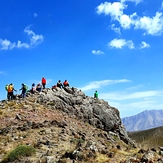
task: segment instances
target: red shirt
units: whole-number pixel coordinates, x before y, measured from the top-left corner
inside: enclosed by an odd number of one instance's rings
[[[42,78],[42,84],[46,84],[46,79],[44,78]]]

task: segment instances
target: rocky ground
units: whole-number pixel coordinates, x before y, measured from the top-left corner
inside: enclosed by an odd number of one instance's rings
[[[24,163],[130,163],[135,162],[159,163],[163,162],[163,155],[162,148],[156,149],[149,149],[145,150],[140,148],[136,143],[128,137],[119,117],[119,112],[116,108],[112,107],[106,102],[102,100],[96,100],[91,97],[86,96],[83,92],[74,88],[67,89],[61,89],[55,90],[47,89],[40,93],[30,94],[30,92],[24,100],[18,98],[12,101],[6,101],[4,100],[0,102],[0,161],[2,162],[8,153],[20,145],[25,145],[32,146],[36,149],[36,153],[29,157],[20,157],[16,160],[11,162],[19,163],[17,162]]]

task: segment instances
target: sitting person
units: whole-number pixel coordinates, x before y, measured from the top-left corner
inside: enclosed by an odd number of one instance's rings
[[[55,86],[52,86],[52,91],[57,90],[57,85],[53,85]]]
[[[69,84],[67,80],[66,79],[63,83],[64,88],[65,87],[69,87]]]
[[[97,99],[98,99],[98,94],[97,89],[94,94],[94,98]]]
[[[37,83],[36,89],[39,93],[40,92],[42,91],[42,87],[40,83],[38,85]]]
[[[61,81],[60,79],[57,83],[57,87],[62,88],[63,86],[61,82]]]
[[[28,91],[34,94],[36,90],[35,85],[33,82],[31,89]]]

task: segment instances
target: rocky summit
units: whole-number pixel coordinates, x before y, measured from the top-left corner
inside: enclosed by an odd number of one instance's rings
[[[162,158],[163,152],[161,154],[161,148],[158,150],[142,150],[134,141],[129,138],[120,118],[118,109],[111,106],[105,101],[101,99],[95,99],[92,97],[86,96],[82,91],[72,87],[72,88],[67,87],[63,89],[58,88],[54,89],[47,88],[40,92],[36,92],[33,94],[28,92],[25,100],[16,95],[15,100],[9,101],[4,100],[0,101],[0,162],[3,163],[9,162],[22,163],[120,163],[145,162],[156,163],[163,162]]]

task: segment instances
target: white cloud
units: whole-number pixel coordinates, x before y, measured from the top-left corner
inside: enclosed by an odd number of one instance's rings
[[[11,50],[13,46],[14,48],[15,44],[14,42],[14,44],[10,42],[10,41],[6,39],[4,40],[0,39],[0,44],[1,50],[6,50],[10,48]]]
[[[163,1],[161,4],[161,11],[163,8]]]
[[[129,29],[131,25],[132,20],[131,20],[130,16],[129,16],[125,14],[123,14],[122,16],[121,14],[119,21],[121,25],[121,27],[125,29]]]
[[[143,0],[121,0],[122,3],[129,1],[137,3],[136,4],[136,5],[140,3],[141,2],[143,2]]]
[[[29,44],[25,43],[20,43],[22,42],[18,40],[17,44],[17,48],[29,48],[30,47]]]
[[[150,97],[158,96],[163,95],[163,92],[159,91],[143,91],[130,93],[124,92],[119,91],[121,92],[104,93],[100,94],[100,98],[110,100],[123,100],[136,99],[140,99]]]
[[[97,9],[97,13],[99,14],[103,14],[102,13],[106,15],[111,15],[111,17],[113,17],[115,19],[119,19],[117,18],[123,14],[123,10],[127,7],[124,3],[118,2],[112,2],[114,3],[107,2],[103,2],[105,3],[101,3],[96,9]]]
[[[137,4],[143,1],[139,0],[122,0],[119,2],[112,2],[114,3],[106,2],[102,3],[95,9],[97,9],[97,13],[100,14],[110,15],[112,21],[118,21],[120,25],[123,29],[129,29],[132,27],[137,30],[140,29],[145,31],[145,34],[152,35],[161,35],[163,32],[163,17],[161,12],[156,12],[155,16],[151,17],[147,16],[142,16],[144,17],[139,16],[135,13],[128,15],[124,13],[124,10],[127,9],[128,5],[125,4],[125,2],[129,1],[133,2]]]
[[[104,54],[104,52],[100,50],[92,50],[92,53],[97,55]]]
[[[123,103],[120,101],[113,101],[109,100],[109,105],[116,107],[120,112],[120,114],[121,118],[129,116],[135,115],[143,111],[147,110],[151,110],[156,109],[158,110],[163,108],[163,104],[161,100],[160,99],[152,100],[143,100],[145,99],[141,100],[141,98],[139,101],[129,102]]]
[[[32,45],[40,43],[43,41],[43,37],[44,36],[40,35],[35,34],[31,29],[30,31],[30,26],[28,26],[24,29],[24,33],[25,31],[30,37],[31,42],[29,43]]]
[[[113,84],[120,83],[130,82],[130,80],[125,79],[122,79],[118,80],[108,80],[96,81],[90,82],[85,86],[81,88],[78,89],[82,89],[80,90],[85,91],[93,89],[100,88],[100,87]]]
[[[120,28],[116,27],[115,28],[115,24],[112,24],[111,27],[112,30],[116,33],[120,35],[121,35],[121,33]]]
[[[37,17],[39,15],[35,13],[34,12],[34,17]]]
[[[150,45],[143,41],[142,41],[140,45],[140,49],[149,48],[150,46]]]
[[[141,18],[138,19],[140,20],[136,20],[134,23],[135,27],[135,29],[142,29],[146,31],[146,34],[155,35],[161,35],[163,31],[163,18],[162,13],[158,12],[156,12],[156,15],[152,18],[145,16]]]
[[[16,48],[28,48],[26,49],[33,47],[33,46],[38,44],[42,42],[43,41],[43,37],[44,36],[40,35],[35,34],[31,29],[30,31],[30,27],[29,26],[25,28],[24,31],[26,33],[27,33],[30,39],[30,43],[29,44],[27,43],[22,43],[19,39],[16,44],[16,42],[13,42],[13,44],[10,40],[4,39],[0,39],[0,50],[6,50]]]
[[[134,45],[133,41],[131,40],[126,41],[125,39],[118,39],[116,38],[114,39],[108,43],[108,46],[111,47],[120,49],[125,46],[126,46],[130,49],[134,49],[135,48]]]

